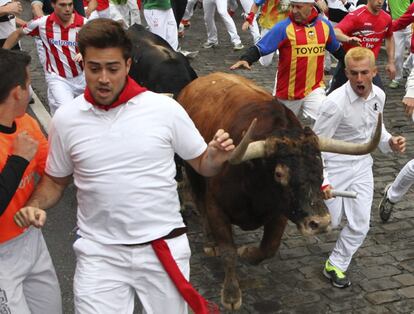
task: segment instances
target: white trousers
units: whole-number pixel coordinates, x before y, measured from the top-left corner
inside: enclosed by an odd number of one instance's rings
[[[76,97],[83,93],[85,89],[86,84],[85,79],[83,73],[73,78],[63,78],[58,75],[54,73],[48,73],[46,76],[46,80],[48,88],[48,98],[50,110],[51,115],[54,115],[55,111],[62,105],[70,102]]]
[[[218,38],[216,25],[214,19],[216,9],[223,21],[227,31],[233,44],[237,44],[241,43],[240,37],[237,32],[236,26],[233,20],[230,16],[227,10],[227,0],[203,0],[204,19],[206,27],[207,33],[207,41],[211,43],[218,43]]]
[[[259,59],[259,63],[263,66],[269,66],[272,62],[273,57],[275,53],[278,55],[278,50],[276,50],[276,52],[268,54],[269,55],[263,56]],[[267,32],[271,29],[263,28],[261,30],[261,38],[263,38]]]
[[[103,18],[107,18],[109,19],[111,17],[110,12],[110,7],[109,7],[105,9],[100,11],[94,10],[91,14],[88,20],[89,21],[94,20],[92,19]]]
[[[62,313],[61,292],[53,264],[41,231],[31,226],[25,233],[16,238],[1,244],[0,245],[0,312],[3,313],[29,314]]]
[[[255,18],[252,24],[249,28],[249,31],[253,39],[253,43],[255,43],[260,40],[260,33],[258,25],[256,18]],[[249,14],[251,8],[253,3],[254,3],[253,0],[240,0],[241,5],[245,14]],[[237,5],[237,0],[236,3]]]
[[[151,245],[131,247],[120,245],[105,245],[80,237],[73,246],[77,259],[74,281],[75,313],[80,314],[132,314],[134,306],[134,295],[137,294],[143,306],[143,314],[156,314],[165,313],[184,314],[188,313],[187,305],[159,261],[153,250]],[[184,276],[188,281],[190,270],[189,262],[191,253],[187,236],[185,234],[176,238],[165,240],[170,248],[171,253]]]
[[[392,184],[388,190],[387,195],[390,201],[394,203],[400,201],[414,183],[414,159],[412,159],[403,167]]]
[[[144,9],[144,15],[151,32],[158,35],[167,41],[174,50],[177,50],[178,46],[178,33],[177,26],[173,12],[171,8],[167,10],[151,9]]]
[[[185,12],[182,19],[185,20],[190,20],[193,15],[194,11],[194,7],[198,0],[188,0],[186,7]]]
[[[124,5],[118,5],[111,2],[109,3],[110,7],[109,6],[110,12],[110,18],[117,21],[123,22],[125,29],[134,24],[141,24],[141,20],[140,11],[136,0],[127,0],[127,3]]]
[[[409,52],[411,40],[411,26],[410,24],[407,28],[397,31],[393,33],[395,44],[395,57],[396,75],[395,80],[400,81],[402,80],[403,76],[403,66],[406,48]]]
[[[354,254],[362,244],[369,230],[370,215],[373,196],[373,186],[372,159],[370,156],[361,160],[353,161],[325,161],[326,170],[328,174],[328,178],[334,189],[345,191],[350,191],[357,192],[358,195],[356,199],[338,197],[325,201],[330,213],[333,228],[338,227],[341,221],[343,214],[345,214],[347,222],[341,232],[333,250],[329,258],[330,263],[343,271],[347,270]]]
[[[323,101],[326,97],[324,89],[320,87],[314,90],[304,98],[299,100],[291,100],[277,99],[281,102],[287,107],[294,112],[297,117],[302,109],[303,114],[305,118],[310,118],[316,120],[319,108]],[[274,93],[275,95],[275,90]]]

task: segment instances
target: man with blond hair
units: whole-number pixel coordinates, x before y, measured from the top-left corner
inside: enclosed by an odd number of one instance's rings
[[[341,232],[334,248],[325,264],[323,273],[331,282],[334,287],[343,288],[350,286],[351,282],[346,273],[354,254],[362,244],[369,230],[370,215],[374,189],[372,168],[373,160],[370,154],[360,156],[331,153],[323,153],[323,157],[328,179],[334,189],[351,191],[359,193],[355,199],[350,198],[346,199],[334,198],[325,201],[331,215],[333,228],[338,227],[344,213],[348,221]],[[348,81],[330,94],[322,104],[314,126],[315,134],[335,139],[358,143],[364,143],[369,141],[374,132],[379,114],[383,111],[385,100],[385,93],[371,82],[377,73],[374,54],[369,48],[357,47],[349,50],[345,56],[345,71]],[[382,132],[379,147],[382,152],[405,152],[405,138],[401,136],[392,136],[382,124]]]

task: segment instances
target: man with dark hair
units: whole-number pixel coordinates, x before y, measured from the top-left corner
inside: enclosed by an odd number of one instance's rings
[[[31,21],[23,27],[17,30],[10,35],[2,47],[8,49],[15,45],[19,39],[25,35],[34,36],[39,36],[45,49],[46,61],[46,80],[48,87],[48,98],[51,114],[54,114],[57,108],[64,104],[69,102],[84,91],[85,84],[83,70],[78,58],[77,39],[77,34],[86,21],[84,17],[75,12],[73,8],[73,0],[52,0],[52,5],[54,9],[54,13]]]
[[[62,313],[60,290],[55,271],[41,231],[32,227],[27,228],[19,226],[12,220],[15,214],[27,201],[34,189],[35,181],[35,173],[43,175],[47,152],[47,142],[39,126],[35,120],[25,113],[29,100],[29,88],[30,80],[28,67],[31,57],[24,53],[0,49],[0,73],[8,73],[8,78],[0,80],[0,227],[0,312],[26,314]],[[33,214],[41,221],[45,220],[44,214],[36,210]]]
[[[207,304],[188,283],[190,251],[185,225],[181,216],[175,174],[174,152],[176,153],[202,175],[213,176],[221,170],[222,164],[228,160],[234,148],[233,142],[224,130],[218,130],[208,146],[184,109],[172,98],[151,92],[140,86],[127,75],[131,65],[130,50],[131,42],[119,23],[105,19],[96,19],[85,25],[78,35],[79,47],[83,57],[87,86],[83,97],[78,97],[71,103],[61,108],[53,118],[49,139],[50,147],[45,175],[25,208],[21,208],[15,219],[22,226],[43,224],[32,214],[55,205],[73,176],[77,191],[78,208],[77,212],[78,238],[74,244],[77,260],[74,287],[76,313],[93,313],[108,314],[133,312],[135,292],[140,299],[146,313],[166,313],[183,314],[188,312],[184,298],[196,313],[207,313]]]
[[[335,27],[335,33],[339,41],[343,43],[346,51],[355,46],[361,46],[370,49],[374,52],[376,59],[378,57],[383,40],[385,41],[386,52],[388,61],[385,69],[390,79],[394,79],[396,74],[395,61],[395,46],[392,28],[392,21],[391,16],[382,9],[384,0],[368,0],[366,6],[361,7],[345,16]],[[331,84],[327,93],[330,93],[337,88],[341,86],[348,80],[346,76],[344,63],[340,61],[335,71]],[[373,83],[384,90],[382,82],[378,72],[373,79]]]

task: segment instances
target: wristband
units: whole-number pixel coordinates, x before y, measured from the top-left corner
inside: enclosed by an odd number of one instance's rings
[[[255,13],[253,12],[248,12],[250,13],[246,16],[245,20],[246,20],[251,26],[253,22],[255,17]]]

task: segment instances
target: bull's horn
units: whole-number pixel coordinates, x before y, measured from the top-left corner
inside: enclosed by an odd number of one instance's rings
[[[325,152],[329,152],[342,154],[355,155],[362,155],[367,154],[373,151],[377,146],[379,142],[381,137],[382,121],[382,114],[379,112],[377,124],[374,136],[370,142],[362,144],[353,143],[321,137],[318,137],[320,150]]]
[[[250,159],[257,158],[264,156],[265,151],[264,146],[265,141],[258,141],[250,143],[252,134],[257,122],[257,117],[251,123],[247,131],[240,142],[235,149],[229,159],[229,163],[234,164],[240,164],[240,163]]]

